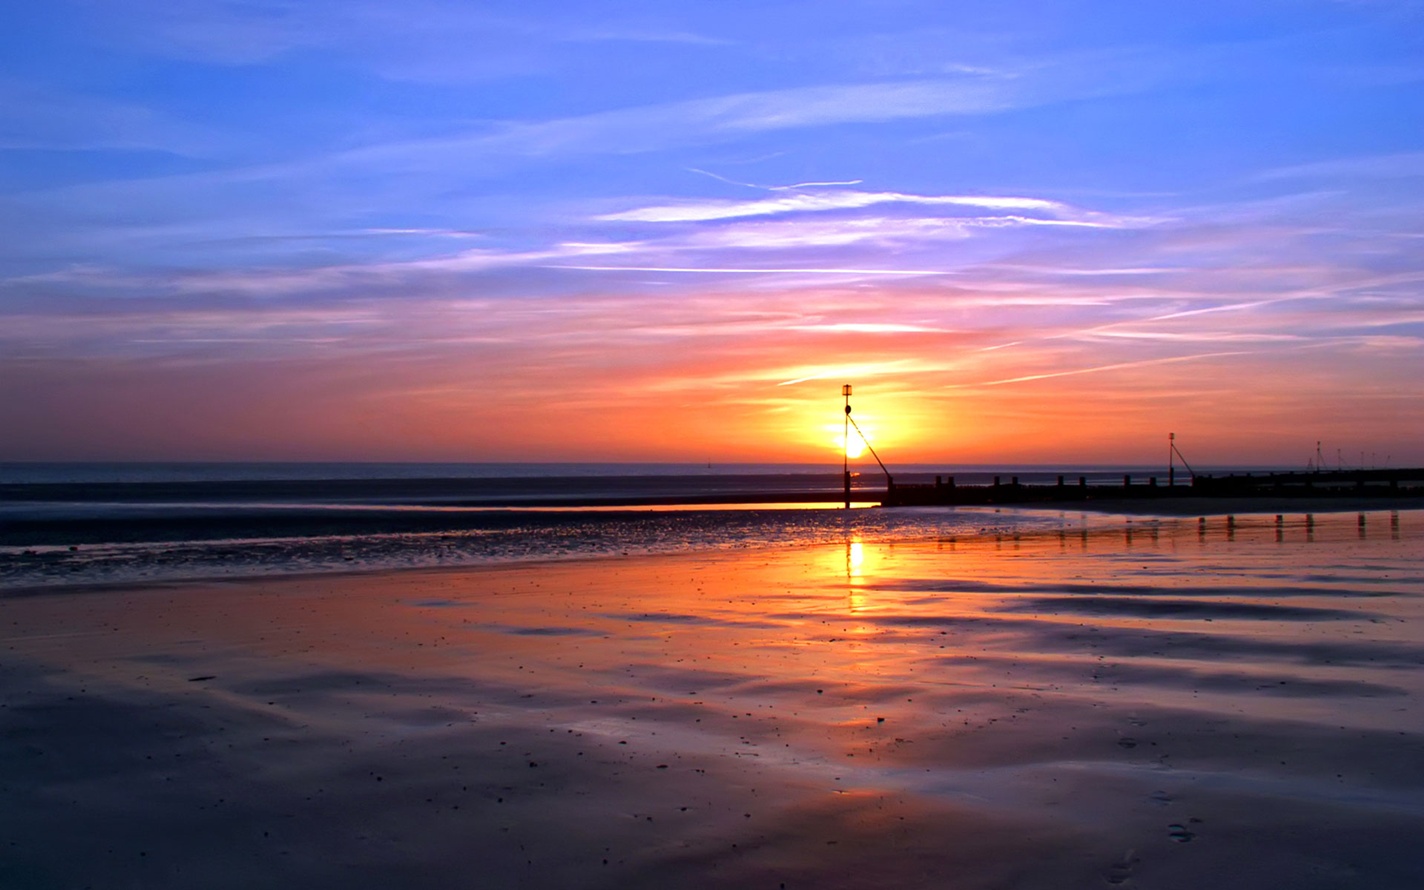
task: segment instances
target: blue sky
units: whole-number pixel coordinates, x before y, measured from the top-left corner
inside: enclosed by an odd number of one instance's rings
[[[0,458],[818,459],[836,436],[840,382],[855,382],[866,429],[885,450],[914,460],[1154,460],[1169,429],[1207,460],[1303,463],[1320,441],[1367,464],[1424,460],[1424,5],[1417,2],[1113,3],[651,3],[91,2],[6,9],[0,38],[0,411],[12,418]]]

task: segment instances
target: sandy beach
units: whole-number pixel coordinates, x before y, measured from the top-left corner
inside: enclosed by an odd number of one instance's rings
[[[519,564],[508,566],[37,591],[0,596],[1,886],[8,888],[367,887],[1373,887],[1424,887],[1424,713],[1424,513],[1377,513],[1111,520],[1094,529]]]

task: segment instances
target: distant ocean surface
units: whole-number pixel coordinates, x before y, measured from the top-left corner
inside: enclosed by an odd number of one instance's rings
[[[908,539],[1062,525],[1061,517],[989,509],[837,510],[843,496],[841,468],[829,465],[512,463],[0,463],[0,587],[9,590],[66,585],[494,563],[521,560],[864,540]],[[1028,483],[1052,481],[1056,475],[1087,476],[1090,483],[1118,480],[1124,473],[1165,475],[1163,468],[910,466],[894,470],[899,482],[930,481],[937,475],[953,475],[959,484],[987,484],[996,474]],[[879,468],[856,467],[854,502],[872,504],[885,487]]]
[[[0,486],[70,484],[101,485],[121,484],[294,483],[339,481],[361,483],[464,481],[477,490],[481,485],[548,490],[551,481],[581,490],[625,494],[632,479],[672,493],[684,493],[708,486],[733,491],[750,483],[778,479],[790,485],[840,489],[840,464],[732,463],[533,463],[191,462],[168,463],[84,462],[0,462]],[[893,466],[897,481],[924,481],[936,475],[954,475],[961,484],[984,484],[997,475],[1020,475],[1025,482],[1048,482],[1057,474],[1088,476],[1088,482],[1112,482],[1128,472],[1139,475],[1153,473],[1165,476],[1166,467],[1079,465],[1018,467],[995,465],[911,465]],[[883,473],[872,463],[856,462],[850,468],[870,487],[883,486]],[[1272,469],[1264,467],[1211,468],[1213,472]]]

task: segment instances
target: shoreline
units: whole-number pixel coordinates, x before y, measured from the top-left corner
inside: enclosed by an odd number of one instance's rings
[[[536,552],[516,556],[479,558],[461,562],[353,565],[349,563],[305,567],[295,570],[274,570],[263,565],[225,570],[151,576],[66,580],[46,580],[35,584],[11,583],[0,591],[0,599],[68,592],[79,593],[134,590],[146,587],[311,578],[331,578],[402,574],[408,572],[457,572],[471,569],[528,567],[660,556],[735,554],[774,551],[790,545],[787,541],[755,540],[746,542],[696,543],[630,552],[607,551],[554,553]],[[1321,499],[1309,502],[1256,498],[1223,500],[1220,511],[1206,512],[1191,509],[1201,503],[1199,499],[1156,500],[1151,506],[1136,500],[1082,503],[1060,506],[1024,504],[879,508],[891,514],[903,512],[950,512],[967,518],[988,517],[1071,521],[1069,517],[1080,517],[1083,522],[1073,525],[1073,531],[1100,531],[1113,527],[1115,518],[1179,523],[1195,517],[1206,518],[1278,516],[1295,523],[1297,517],[1379,513],[1424,512],[1424,499],[1412,499],[1413,505],[1384,507],[1371,499]],[[866,543],[891,544],[931,541],[944,537],[993,537],[1008,532],[1017,537],[1049,536],[1063,532],[1064,524],[1013,523],[1006,528],[980,527],[977,531],[927,532],[905,535],[856,530],[844,532]],[[241,550],[244,546],[280,544],[285,538],[265,538],[253,540],[225,540],[216,543]],[[101,542],[80,547],[81,554],[111,546]],[[340,543],[348,541],[348,536],[334,535],[320,539]],[[837,540],[817,540],[814,546],[844,543]],[[654,512],[627,511],[632,516],[653,516]],[[141,546],[162,547],[166,542],[152,542]]]

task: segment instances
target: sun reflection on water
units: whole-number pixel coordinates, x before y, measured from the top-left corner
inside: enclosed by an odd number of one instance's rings
[[[852,579],[858,579],[861,575],[864,562],[864,548],[862,542],[857,538],[847,542],[846,548],[847,578]]]

